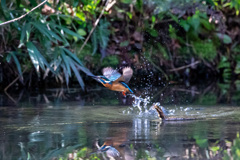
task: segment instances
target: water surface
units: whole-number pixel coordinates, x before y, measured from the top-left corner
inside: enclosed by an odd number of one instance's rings
[[[201,103],[206,100],[194,97],[199,94],[192,95],[192,92],[180,90],[181,95],[190,94],[185,100],[195,99],[190,103],[180,103],[177,99],[178,93],[170,94],[172,98],[166,103],[166,98],[164,98],[165,102],[161,103],[168,113],[168,117],[193,117],[197,120],[175,121],[169,121],[163,122],[159,120],[157,114],[152,111],[149,113],[145,113],[144,106],[144,101],[140,104],[143,109],[141,113],[133,104],[134,99],[130,96],[126,98],[114,92],[104,90],[96,91],[102,93],[96,96],[86,95],[76,90],[64,90],[60,96],[59,90],[49,90],[43,93],[36,92],[27,94],[23,94],[23,98],[16,104],[5,95],[2,95],[8,103],[0,107],[0,159],[65,159],[75,157],[85,159],[90,158],[109,159],[107,154],[98,153],[96,142],[102,145],[104,141],[109,139],[113,142],[113,146],[119,151],[120,156],[115,159],[165,159],[169,158],[182,159],[212,159],[227,156],[235,156],[232,154],[227,154],[227,148],[235,147],[233,142],[236,141],[236,136],[240,129],[240,113],[238,104],[217,103],[209,102],[211,104]],[[154,102],[159,101],[153,96],[156,95],[162,97],[160,93],[153,93],[146,104],[148,110]],[[11,94],[14,101],[19,94]],[[104,96],[109,96],[110,100],[104,99]],[[143,99],[148,96],[142,96]]]

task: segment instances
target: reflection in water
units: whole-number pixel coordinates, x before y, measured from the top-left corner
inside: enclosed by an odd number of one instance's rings
[[[239,103],[236,97],[229,100],[234,105],[228,106],[222,106],[218,104],[226,99],[226,95],[219,91],[219,86],[217,89],[213,87],[214,93],[208,88],[203,89],[202,91],[195,87],[181,89],[177,86],[166,90],[154,89],[146,95],[126,98],[110,91],[101,91],[89,92],[89,94],[83,94],[78,90],[71,89],[67,90],[49,90],[45,92],[29,93],[25,91],[11,95],[12,99],[6,98],[6,95],[0,95],[0,100],[2,107],[0,107],[0,159],[62,159],[64,160],[78,158],[87,159],[94,159],[94,157],[104,158],[98,151],[104,150],[104,145],[98,149],[95,145],[95,139],[100,139],[99,144],[103,144],[102,139],[111,139],[114,143],[108,147],[112,153],[119,153],[119,156],[113,158],[126,160],[137,159],[217,159],[224,157],[233,157],[237,155],[239,147],[239,138],[236,138],[236,134],[240,129],[239,123],[240,119],[238,107],[233,107]],[[181,117],[196,117],[201,119],[190,121],[185,121],[163,122],[159,121],[156,112],[150,107],[155,102],[160,102],[166,110],[168,116]],[[111,159],[107,156],[107,152],[103,152],[106,159]],[[13,99],[17,104],[12,103]],[[113,149],[113,146],[118,152]]]
[[[106,153],[106,156],[111,160],[113,160],[119,157],[120,157],[120,155],[119,151],[115,148],[113,147],[113,143],[112,139],[107,139],[101,147],[99,145],[97,140],[96,142],[96,146],[98,149],[98,153],[102,153]],[[106,158],[104,154],[103,154],[102,155],[105,160]]]

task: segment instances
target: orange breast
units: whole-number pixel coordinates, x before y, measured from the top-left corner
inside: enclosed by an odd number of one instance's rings
[[[125,91],[125,92],[129,91],[128,88],[127,88],[121,84],[119,83],[113,83],[111,87],[112,88],[108,88],[115,91],[120,91],[121,92]]]

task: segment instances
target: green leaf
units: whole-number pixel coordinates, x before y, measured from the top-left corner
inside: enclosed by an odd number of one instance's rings
[[[228,35],[224,34],[218,33],[216,34],[218,38],[219,37],[222,41],[223,39],[223,43],[228,44],[232,43],[232,40]]]
[[[52,26],[52,30],[57,34],[60,35],[64,43],[64,46],[69,46],[70,45],[66,38],[65,37],[60,31],[53,27]]]
[[[68,72],[66,68],[66,66],[67,65],[63,64],[60,66],[63,68],[63,72],[65,76],[66,83],[68,86],[69,82],[69,76]]]
[[[198,16],[196,15],[194,15],[190,20],[189,18],[189,22],[195,31],[198,31],[198,29],[200,25],[200,20]]]
[[[33,22],[33,24],[38,30],[39,28],[39,31],[46,35],[49,39],[50,40],[55,42],[56,43],[57,43],[56,39],[57,40],[62,42],[63,41],[57,34],[50,30],[50,26],[49,29],[46,24],[39,23],[37,22]]]
[[[157,31],[154,29],[150,29],[146,31],[152,36],[155,37],[159,36],[158,35],[158,31]]]
[[[77,7],[79,3],[79,0],[74,0],[73,7]]]
[[[77,68],[84,72],[89,76],[94,76],[88,69],[82,66],[78,65],[77,64]]]
[[[218,151],[220,148],[219,146],[214,146],[210,148],[212,149],[211,150],[214,152]]]
[[[30,44],[29,43],[28,48],[30,48],[32,50],[36,57],[39,65],[45,72],[46,69],[44,65],[45,61],[46,61],[42,56],[38,49],[37,49],[33,43],[29,42]]]
[[[20,40],[20,44],[19,44],[18,48],[22,48],[20,47],[24,45],[24,40],[27,34],[27,42],[28,42],[30,34],[31,26],[31,25],[32,24],[28,23],[26,24],[22,27],[22,28]]]
[[[76,17],[78,17],[82,22],[86,22],[85,14],[82,12],[78,12],[77,14],[76,12]]]
[[[31,42],[28,42],[27,45],[27,49],[31,60],[39,76],[39,61],[35,53],[34,54],[33,45]]]
[[[29,0],[30,2],[33,6],[37,6],[37,4],[36,0]]]
[[[121,0],[121,2],[127,4],[131,4],[132,2],[132,0]]]
[[[12,52],[9,54],[11,54],[17,67],[18,72],[22,78],[22,73],[21,66],[18,59],[15,54],[16,54],[16,52]]]
[[[34,26],[36,28],[44,35],[47,37],[48,37],[49,40],[54,41],[51,36],[50,36],[48,32],[46,32],[45,26],[42,25],[38,23],[32,23]]]
[[[7,11],[8,10],[6,6],[6,0],[1,0],[1,6],[3,10],[3,11]]]
[[[55,72],[50,66],[46,60],[39,51],[36,47],[32,42],[28,42],[27,44],[27,48],[29,53],[30,59],[31,57],[32,62],[38,73],[39,75],[39,65],[44,71],[46,70],[45,65],[48,68],[55,74]]]
[[[200,21],[203,26],[208,30],[211,30],[212,28],[211,22],[210,24],[207,20],[203,19],[201,19]]]
[[[83,66],[82,62],[81,62],[77,56],[67,49],[65,48],[62,49],[71,57],[79,64]]]
[[[92,34],[91,39],[93,47],[93,51],[92,54],[93,56],[96,52],[98,48],[98,44],[97,41],[98,43],[97,38],[97,33],[95,30]]]
[[[152,16],[152,23],[155,23],[156,19],[156,17],[154,16]]]
[[[71,76],[70,62],[69,62],[66,54],[65,53],[63,49],[60,49],[61,53],[61,56],[64,62],[69,76]]]
[[[50,30],[49,31],[46,27],[47,30],[46,30],[49,34],[50,35],[57,40],[63,42],[63,41],[57,34]]]
[[[79,38],[80,39],[84,39],[81,35],[66,28],[59,25],[53,24],[55,23],[49,23],[54,26],[55,26],[60,29],[67,33],[68,34]]]
[[[82,36],[85,36],[87,34],[85,30],[83,29],[78,29],[77,33]]]
[[[76,67],[74,61],[70,60],[72,59],[68,57],[67,58],[70,63],[69,63],[72,69],[75,74],[75,76],[76,76],[79,83],[82,89],[84,90],[84,83],[79,73],[79,72]]]
[[[101,47],[101,48],[105,49],[107,46],[109,40],[110,30],[108,28],[110,24],[107,20],[100,20],[99,26],[97,28],[98,40]]]
[[[133,16],[131,12],[126,12],[127,16],[128,14],[129,19],[132,19],[132,15]]]
[[[188,21],[182,20],[181,19],[180,24],[184,29],[187,33],[188,32],[190,28],[190,25],[186,22]]]

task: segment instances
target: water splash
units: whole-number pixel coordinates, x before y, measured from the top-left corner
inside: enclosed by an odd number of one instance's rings
[[[131,96],[135,99],[134,100],[132,104],[132,106],[127,109],[123,111],[123,114],[136,114],[140,116],[151,116],[155,115],[156,116],[158,115],[152,104],[150,100],[152,98],[149,96],[147,96],[144,98],[140,96],[137,96],[132,94]],[[158,104],[156,105],[160,106],[160,103],[158,102],[153,104]],[[164,107],[163,109],[162,105],[161,107],[165,113],[165,111],[166,111]]]
[[[180,107],[175,106],[175,107],[172,106],[168,107],[164,107],[160,105],[160,102],[154,103],[151,102],[151,97],[149,96],[144,97],[140,96],[137,96],[132,94],[131,97],[135,99],[134,100],[131,107],[123,111],[123,114],[134,114],[143,117],[149,117],[149,116],[153,117],[157,117],[159,115],[154,107],[154,105],[158,105],[161,108],[165,115],[170,116],[178,116],[182,117],[198,115],[201,114],[195,110],[199,110],[196,108],[197,109],[190,107],[184,107],[180,106]]]

